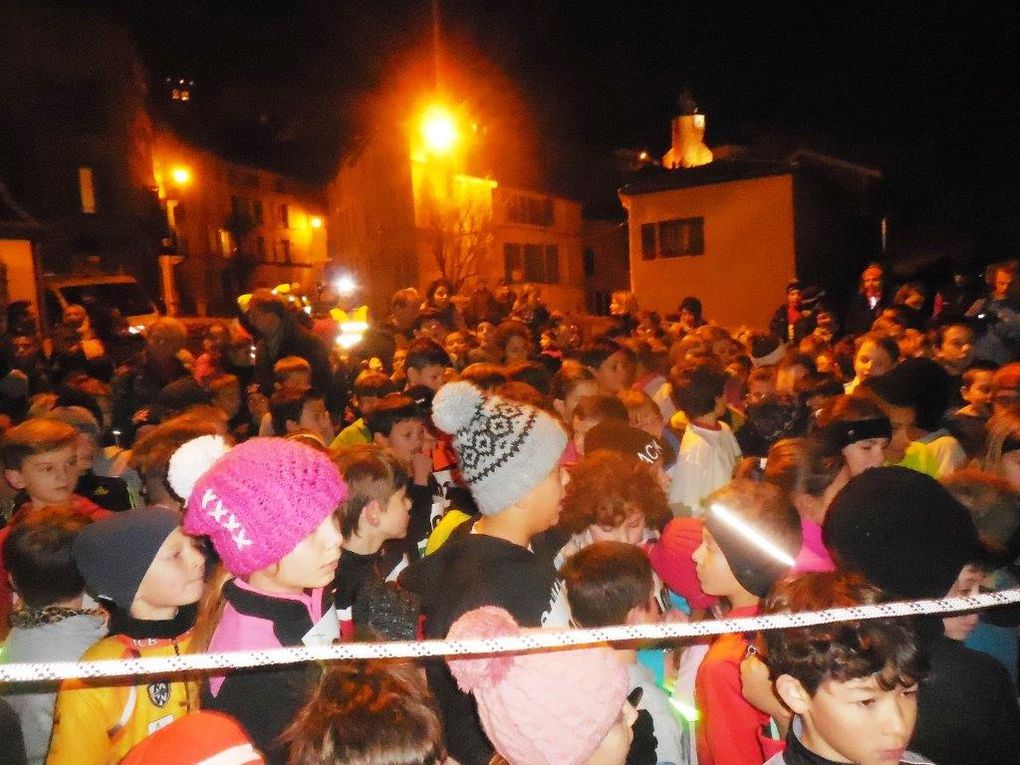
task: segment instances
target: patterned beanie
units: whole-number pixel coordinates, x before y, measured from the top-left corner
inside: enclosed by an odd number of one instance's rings
[[[228,571],[236,576],[245,576],[278,562],[312,532],[346,498],[348,491],[336,467],[326,454],[299,442],[278,438],[255,438],[226,451],[219,436],[203,436],[186,443],[171,458],[168,476],[173,490],[187,500],[183,527],[188,534],[208,536]]]
[[[627,670],[611,648],[601,646],[593,648],[550,651],[517,655],[503,654],[467,659],[448,658],[450,670],[461,689],[474,695],[483,727],[495,748],[512,765],[580,765],[588,761],[618,718],[629,689]],[[448,639],[485,638],[522,634],[522,630],[506,610],[487,605],[466,613],[454,622],[448,634]]]
[[[461,474],[468,485],[480,511],[486,515],[499,513],[524,497],[544,479],[557,465],[567,444],[567,436],[560,424],[547,413],[526,404],[513,402],[498,396],[485,394],[471,383],[460,381],[446,384],[437,393],[433,401],[433,421],[440,430],[452,435]]]

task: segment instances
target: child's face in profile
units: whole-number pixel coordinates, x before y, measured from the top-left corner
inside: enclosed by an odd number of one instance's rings
[[[793,710],[801,714],[805,727],[801,740],[809,750],[826,759],[863,765],[894,765],[900,762],[912,734],[917,716],[917,684],[907,687],[897,685],[891,690],[883,690],[874,676],[841,682],[825,680],[812,698],[805,700],[801,708]]]
[[[573,414],[576,407],[581,400],[585,397],[599,394],[599,389],[598,384],[594,381],[585,380],[576,384],[573,389],[568,392],[563,403],[562,415],[567,423],[573,423]]]
[[[302,409],[299,426],[316,434],[328,445],[336,435],[330,415],[327,410],[323,399],[313,399],[306,402]]]
[[[276,564],[275,572],[269,574],[274,588],[279,592],[301,593],[304,589],[321,587],[325,587],[333,581],[340,556],[343,539],[336,522],[331,514],[324,518],[316,529]]]
[[[842,451],[851,475],[855,476],[872,467],[880,467],[884,464],[889,443],[889,439],[882,437],[876,437],[857,441],[844,447]]]
[[[725,556],[716,543],[712,535],[706,527],[702,529],[702,541],[692,554],[692,559],[696,565],[696,573],[704,593],[710,595],[725,597],[733,593],[743,590],[742,586],[738,583]]]
[[[165,539],[142,580],[131,608],[132,615],[141,619],[158,620],[173,617],[179,607],[197,602],[201,598],[204,584],[205,558],[195,539],[187,536],[178,527]]]
[[[974,596],[980,594],[985,575],[983,571],[973,565],[965,565],[962,570],[957,580],[947,594],[947,597]],[[980,614],[976,613],[949,616],[943,618],[945,633],[948,638],[959,641],[965,641],[970,634],[977,627]]]
[[[444,377],[445,367],[440,364],[430,364],[420,369],[408,368],[407,373],[408,382],[412,385],[423,385],[437,392],[444,382]]]
[[[980,413],[991,415],[992,387],[993,372],[983,370],[974,373],[973,382],[969,385],[963,387],[962,392],[963,399]]]
[[[886,373],[892,368],[894,362],[885,350],[869,340],[863,343],[854,358],[854,370],[858,379],[863,380],[869,377],[876,377]]]
[[[407,535],[411,502],[407,495],[406,486],[401,486],[389,499],[379,515],[379,529],[384,535],[386,539],[402,539]]]
[[[385,444],[402,464],[409,465],[414,455],[422,451],[425,441],[425,429],[422,420],[403,420],[394,424],[389,435],[384,438]]]
[[[18,490],[25,489],[36,507],[65,504],[70,500],[80,475],[77,458],[77,445],[73,444],[55,450],[26,457],[20,469],[7,469],[4,474],[11,486]]]
[[[621,352],[614,352],[595,371],[595,377],[601,391],[609,395],[614,395],[627,386],[629,381],[630,367],[627,357]]]

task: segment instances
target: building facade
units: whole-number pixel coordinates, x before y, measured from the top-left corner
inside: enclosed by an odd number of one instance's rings
[[[181,259],[175,270],[174,281],[182,312],[203,315],[221,315],[233,311],[232,301],[237,295],[256,287],[273,287],[282,283],[298,283],[310,296],[315,296],[324,277],[327,260],[324,198],[322,192],[276,173],[230,162],[210,152],[197,148],[162,129],[156,131],[153,149],[153,173],[170,232],[172,246]]]

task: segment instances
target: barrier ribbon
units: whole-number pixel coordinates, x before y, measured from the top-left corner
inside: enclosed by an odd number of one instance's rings
[[[517,635],[479,639],[344,643],[330,645],[285,647],[266,650],[191,654],[175,656],[93,661],[0,664],[0,683],[55,681],[76,678],[85,679],[163,676],[186,672],[214,672],[316,661],[412,658],[479,655],[536,651],[627,641],[657,641],[712,636],[721,634],[801,627],[844,621],[962,612],[1020,603],[1020,587],[981,595],[837,608],[814,612],[788,613],[682,623],[669,623],[568,630],[536,630]]]

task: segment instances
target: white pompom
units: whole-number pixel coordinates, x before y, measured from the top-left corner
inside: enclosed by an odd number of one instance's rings
[[[468,424],[483,401],[483,394],[477,387],[466,381],[459,381],[444,384],[436,394],[432,403],[432,419],[437,427],[448,434],[454,434]]]
[[[205,435],[188,441],[176,450],[170,458],[167,476],[168,482],[175,494],[186,502],[190,496],[197,481],[219,458],[228,452],[229,448],[221,435]]]

